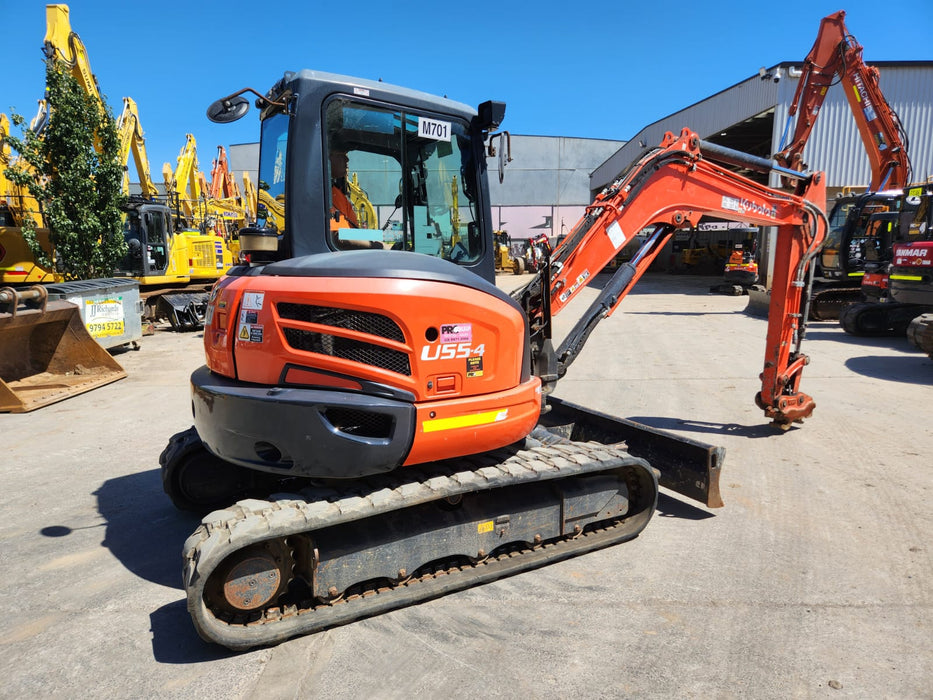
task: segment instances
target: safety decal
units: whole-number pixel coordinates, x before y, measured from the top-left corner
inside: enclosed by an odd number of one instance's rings
[[[243,296],[242,308],[249,310],[260,310],[263,308],[264,296],[264,292],[245,292]]]
[[[588,268],[582,272],[577,278],[574,284],[567,289],[564,290],[559,296],[560,301],[564,302],[578,289],[586,282],[590,275]]]
[[[441,344],[457,343],[468,343],[472,342],[472,324],[466,323],[458,324],[441,324],[440,341]]]
[[[466,358],[466,376],[469,378],[483,377],[483,356],[474,356]]]
[[[240,324],[254,324],[258,322],[258,312],[253,310],[242,309],[240,315]]]
[[[240,341],[254,343],[263,343],[263,333],[264,327],[261,325],[254,325],[243,323],[241,323],[238,330],[237,339]]]

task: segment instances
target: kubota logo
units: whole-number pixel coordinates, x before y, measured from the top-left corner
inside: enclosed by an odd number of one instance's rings
[[[755,214],[772,218],[776,218],[777,214],[777,210],[775,206],[770,206],[749,200],[744,198],[740,199],[728,196],[723,196],[722,201],[722,208],[731,211]]]

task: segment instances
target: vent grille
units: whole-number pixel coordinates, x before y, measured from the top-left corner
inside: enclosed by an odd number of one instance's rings
[[[391,319],[382,315],[368,312],[293,303],[279,302],[277,306],[278,313],[281,318],[290,320],[320,324],[353,331],[365,333],[401,343],[405,341],[404,335],[400,327]]]
[[[359,437],[380,438],[386,438],[391,436],[393,425],[393,420],[391,416],[383,414],[351,409],[329,408],[324,413],[325,419],[336,429],[341,432]]]
[[[411,377],[411,367],[407,353],[351,339],[292,328],[284,328],[283,332],[289,346],[295,349],[322,354],[376,367]]]

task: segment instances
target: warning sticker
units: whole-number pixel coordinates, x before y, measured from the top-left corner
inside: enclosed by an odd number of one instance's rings
[[[466,375],[468,378],[481,377],[483,376],[483,356],[471,356],[466,359]]]
[[[264,292],[245,292],[243,297],[242,308],[249,310],[260,310],[263,308]]]
[[[260,325],[241,323],[237,335],[237,339],[240,341],[254,343],[263,343],[263,333],[264,327]]]
[[[258,311],[249,310],[243,309],[245,310],[241,310],[240,319],[240,324],[253,324],[257,323],[258,319]]]

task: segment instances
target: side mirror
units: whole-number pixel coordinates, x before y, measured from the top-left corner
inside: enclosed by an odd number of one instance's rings
[[[238,120],[244,116],[249,110],[249,100],[241,94],[234,97],[222,98],[212,103],[208,108],[206,114],[209,120],[216,123],[230,123]]]

